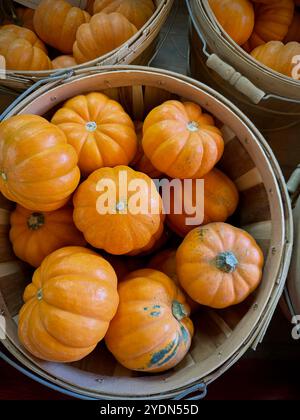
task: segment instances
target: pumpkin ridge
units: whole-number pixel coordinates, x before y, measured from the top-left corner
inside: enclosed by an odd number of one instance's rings
[[[101,144],[98,143],[102,143],[106,141],[110,141],[114,144],[116,144],[126,157],[128,160],[128,156],[125,150],[118,142],[118,141],[101,131],[101,133],[99,132],[95,132],[94,134],[96,138],[95,140],[96,140],[97,147],[101,156],[102,161],[104,161],[102,154],[99,149],[100,149],[101,145]],[[102,137],[100,140],[100,136]]]
[[[168,142],[170,142],[177,137],[177,134],[173,134],[175,135],[167,139],[162,143],[158,146],[150,158],[151,164],[152,162],[152,160],[155,159],[156,154],[159,157],[158,155],[160,155],[162,146],[167,147],[164,145]],[[175,164],[181,152],[182,152],[186,145],[187,141],[187,138],[180,150],[174,158],[174,159],[169,165],[167,171],[169,171],[171,167]]]

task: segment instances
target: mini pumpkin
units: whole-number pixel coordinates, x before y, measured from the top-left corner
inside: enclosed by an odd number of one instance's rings
[[[52,62],[53,69],[56,69],[69,68],[77,66],[77,64],[73,56],[63,55],[55,58]]]
[[[218,21],[225,31],[238,45],[242,45],[247,42],[253,32],[254,24],[254,9],[252,3],[248,0],[209,0],[209,3]]]
[[[293,70],[297,67],[297,62],[294,58],[300,55],[300,43],[295,42],[291,42],[285,45],[279,41],[272,41],[255,48],[251,53],[252,57],[261,63],[267,66],[273,70],[283,74],[289,77],[293,77]]]
[[[148,246],[161,227],[162,215],[162,202],[154,183],[147,175],[137,172],[127,166],[118,166],[114,168],[102,168],[92,173],[86,181],[81,184],[74,196],[74,221],[76,226],[84,235],[88,243],[96,248],[103,249],[109,253],[116,255],[123,255],[138,251]]]
[[[24,296],[25,303],[20,312],[18,330],[20,341],[29,352],[39,359],[55,362],[71,362],[79,360],[90,354],[106,334],[109,324],[116,312],[119,300],[117,290],[117,277],[111,265],[105,260],[92,251],[79,247],[67,247],[56,251],[47,257],[39,268],[35,271],[31,284],[25,289]]]
[[[78,185],[80,178],[80,173],[77,163],[78,159],[75,150],[69,145],[63,131],[40,116],[32,115],[18,115],[3,121],[0,125],[0,190],[4,196],[30,210],[39,211],[52,211],[64,206]]]
[[[101,12],[106,13],[118,12],[127,18],[138,30],[148,21],[155,11],[155,7],[152,0],[95,0],[94,7],[94,14]]]
[[[190,309],[186,303],[184,296],[172,280],[164,274],[156,270],[146,269],[131,273],[126,279],[119,284],[118,290],[120,298],[120,303],[116,315],[111,323],[105,338],[106,345],[119,363],[131,370],[154,373],[165,371],[177,365],[185,356],[189,350],[194,329],[192,322],[189,317]]]
[[[185,238],[177,251],[176,258],[177,273],[181,286],[192,299],[200,304],[219,309],[228,307],[242,302],[255,290],[261,281],[264,258],[261,250],[253,237],[243,230],[224,223],[212,223],[192,230]]]
[[[91,19],[89,23],[81,25],[76,34],[76,40],[73,47],[73,54],[77,63],[81,64],[95,59],[121,46],[137,32],[137,28],[127,20],[128,19],[119,13],[112,13],[108,14],[102,13],[96,13]]]
[[[74,43],[76,39],[76,33],[80,26],[90,20],[90,15],[85,11],[77,7],[73,7],[70,3],[64,0],[42,0],[39,4],[34,15],[34,25],[35,31],[42,40],[51,46],[66,54],[72,53]]]
[[[200,191],[197,191],[197,180],[190,180],[191,184],[186,184],[186,181],[182,181],[182,196],[178,197],[174,193],[173,187],[170,193],[170,211],[167,217],[167,221],[170,228],[180,236],[184,236],[198,225],[203,224],[207,224],[213,222],[225,222],[235,211],[237,207],[239,199],[239,193],[234,183],[222,172],[215,168],[203,177],[204,185],[204,196],[197,197]],[[191,209],[195,209],[196,203],[200,202],[201,199],[203,203],[204,217],[203,222],[192,225],[187,224],[187,219],[196,217],[196,211],[192,214],[188,214]],[[182,209],[178,214],[174,211],[179,203],[179,210]]]
[[[60,248],[67,246],[85,246],[86,243],[81,233],[76,228],[73,221],[73,208],[67,207],[51,212],[33,212],[18,205],[15,211],[11,213],[10,221],[11,227],[9,235],[12,243],[14,252],[17,257],[35,267],[39,267],[44,259],[51,253]]]
[[[47,53],[47,50],[45,44],[38,38],[34,32],[29,29],[25,28],[12,24],[7,24],[9,25],[5,25],[0,28],[0,35],[6,34],[11,36],[7,38],[12,42],[17,39],[20,39],[28,41],[32,46],[40,49],[46,53]]]
[[[135,155],[137,150],[137,139],[132,120],[120,104],[101,93],[91,93],[86,95],[81,95],[67,101],[63,107],[56,112],[52,119],[52,123],[58,126],[65,134],[70,145],[74,147],[78,155],[79,161],[78,165],[81,171],[85,176],[90,174],[101,167],[112,167],[120,165],[128,165]]]
[[[151,111],[144,122],[142,143],[145,154],[157,170],[173,178],[199,178],[205,175],[212,169],[222,156],[224,148],[224,143],[221,132],[214,124],[214,120],[210,115],[203,113],[200,106],[190,102],[182,103],[178,101],[171,100],[164,103]]]
[[[296,11],[295,11],[294,15],[293,20],[290,26],[287,34],[284,40],[284,43],[292,42],[296,42],[300,43],[300,12]]]
[[[35,10],[30,8],[24,7],[20,7],[16,9],[16,14],[19,21],[22,27],[29,29],[32,31],[34,31],[34,26],[33,21]]]

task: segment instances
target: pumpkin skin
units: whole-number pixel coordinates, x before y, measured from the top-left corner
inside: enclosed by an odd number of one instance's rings
[[[88,243],[97,248],[102,249],[111,254],[116,255],[123,255],[138,251],[149,245],[155,234],[157,234],[161,226],[162,216],[162,201],[160,196],[157,191],[154,183],[147,175],[137,172],[130,168],[125,166],[118,166],[114,168],[102,168],[91,174],[87,180],[81,184],[74,196],[74,213],[73,217],[76,226],[84,235]],[[100,214],[97,209],[97,204],[99,209],[99,201],[107,197],[101,190],[97,191],[98,184],[108,180],[116,187],[116,200],[112,199],[108,204],[105,200],[105,206],[106,214]],[[126,192],[131,182],[144,181],[144,186],[140,195],[142,202],[147,204],[148,209],[143,210],[144,214],[133,214],[134,208],[132,203],[138,192],[134,191]],[[122,177],[121,181],[124,185],[123,192],[119,180]],[[150,213],[150,206],[152,209]]]
[[[46,53],[47,53],[47,50],[45,44],[38,38],[34,32],[26,28],[23,28],[19,26],[12,24],[7,24],[9,25],[5,25],[0,28],[0,34],[4,33],[8,35],[10,35],[10,41],[12,42],[16,39],[22,39],[28,41],[32,46],[40,49]]]
[[[155,7],[152,0],[95,0],[94,7],[94,14],[101,12],[108,14],[114,12],[118,12],[124,16],[138,29],[142,28],[146,22],[150,19],[153,14],[155,10]]]
[[[209,0],[209,3],[218,21],[225,31],[238,45],[242,45],[247,42],[253,32],[254,24],[254,9],[252,3],[247,0]]]
[[[146,269],[133,272],[120,283],[118,289],[120,302],[117,313],[110,325],[105,340],[107,347],[120,364],[131,370],[155,373],[165,371],[177,365],[185,356],[189,350],[194,330],[192,322],[189,317],[190,309],[186,303],[183,295],[172,280],[164,274],[156,270]]]
[[[181,286],[190,297],[200,304],[219,309],[226,308],[241,303],[255,290],[261,281],[264,259],[263,254],[253,237],[243,230],[224,223],[213,223],[195,229],[188,234],[178,249],[176,256],[177,273]]]
[[[204,177],[204,218],[202,224],[207,224],[213,222],[225,222],[235,211],[237,207],[239,199],[239,193],[234,183],[222,172],[215,168]],[[186,225],[186,219],[195,216],[195,214],[189,216],[184,210],[184,205],[189,204],[191,207],[196,205],[196,180],[192,180],[192,196],[188,195],[188,190],[185,190],[183,181],[182,180],[183,196],[184,203],[181,204],[183,211],[181,214],[175,214],[174,209],[174,202],[176,198],[174,196],[174,189],[171,189],[170,198],[170,214],[167,215],[167,222],[169,226],[174,232],[183,237],[187,235],[187,233],[194,229],[197,225]]]
[[[176,261],[176,249],[169,249],[162,251],[154,256],[150,261],[148,267],[152,269],[160,271],[167,275],[181,290],[185,297],[187,302],[191,309],[191,313],[195,313],[199,308],[199,304],[192,300],[181,288],[178,278],[177,274]]]
[[[69,207],[62,208],[53,212],[33,212],[18,205],[15,211],[11,213],[10,221],[11,225],[9,236],[12,243],[14,252],[16,256],[34,267],[39,267],[44,259],[50,254],[60,248],[67,246],[85,246],[86,243],[81,233],[76,228],[73,222],[73,209]]]
[[[55,58],[52,62],[53,69],[69,68],[77,66],[77,64],[73,56],[63,55]]]
[[[137,139],[132,120],[120,104],[101,93],[89,93],[91,94],[77,96],[69,101],[60,109],[56,113],[52,119],[52,123],[58,126],[65,134],[69,144],[74,147],[78,155],[79,161],[78,165],[83,175],[87,176],[96,170],[105,167],[112,167],[120,165],[128,165],[135,155],[137,148]]]
[[[118,307],[117,278],[115,272],[109,263],[92,251],[79,247],[67,247],[56,251],[47,257],[33,275],[32,283],[25,289],[24,296],[25,303],[20,312],[18,331],[20,341],[29,352],[39,359],[55,362],[69,362],[78,361],[92,352],[105,335],[111,320],[114,316]]]
[[[30,210],[39,211],[53,211],[64,206],[78,185],[80,178],[80,173],[77,163],[77,156],[75,150],[69,145],[63,132],[58,128],[40,116],[32,115],[18,115],[3,121],[0,125],[0,190],[4,196]]]
[[[67,1],[63,0],[42,0],[36,10],[34,16],[34,25],[35,31],[42,40],[51,46],[66,54],[72,53],[74,43],[76,39],[76,33],[79,27],[90,20],[90,15],[85,11],[77,7],[72,7]]]
[[[284,40],[284,43],[292,42],[296,42],[300,43],[300,12],[296,11],[295,11],[294,15],[293,20],[290,26],[287,34]]]
[[[16,13],[17,17],[20,22],[22,27],[29,29],[32,31],[34,31],[34,27],[33,20],[35,11],[33,9],[29,8],[26,8],[20,7],[16,9]]]
[[[220,130],[214,126],[214,121],[212,117],[207,114],[203,114],[200,106],[194,103],[189,102],[183,103],[171,100],[164,103],[151,111],[144,122],[142,143],[145,154],[155,168],[161,172],[173,178],[185,179],[186,178],[200,178],[210,171],[220,159],[224,150],[224,142]]]
[[[297,65],[297,63],[293,63],[293,58],[300,55],[300,43],[295,42],[291,42],[285,45],[279,41],[271,41],[254,49],[251,54],[256,60],[272,69],[289,77],[293,77],[293,70]]]
[[[129,39],[137,32],[137,28],[132,24],[122,15],[118,13],[104,14],[106,13],[96,13],[91,19],[89,23],[81,25],[76,34],[76,40],[73,47],[73,54],[76,61],[80,64],[93,60],[119,47]]]
[[[293,0],[276,0],[278,1],[266,2],[257,4],[255,8],[255,24],[253,32],[249,40],[249,49],[252,50],[258,46],[271,41],[282,41],[285,37],[292,22],[294,13],[294,5]]]

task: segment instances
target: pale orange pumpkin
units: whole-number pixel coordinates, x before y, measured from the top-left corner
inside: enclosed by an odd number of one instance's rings
[[[239,45],[245,44],[253,32],[254,24],[254,9],[252,3],[248,0],[209,0],[209,4],[215,14],[216,18],[227,34]]]
[[[81,233],[76,228],[73,221],[73,211],[72,207],[67,207],[51,212],[33,212],[18,205],[15,211],[12,212],[10,217],[11,227],[9,235],[12,243],[14,252],[17,257],[35,267],[39,267],[44,259],[51,253],[60,248],[67,246],[85,246],[86,243]]]
[[[104,337],[111,321],[117,310],[119,299],[117,291],[117,277],[112,267],[109,263],[92,251],[79,247],[67,247],[56,251],[47,257],[35,272],[31,284],[25,289],[24,296],[25,303],[20,312],[19,317],[18,332],[20,341],[29,352],[39,359],[54,362],[73,362],[83,358],[93,351],[96,346]]]
[[[5,25],[0,28],[0,33],[1,35],[5,34],[10,35],[10,42],[11,42],[16,39],[22,39],[28,41],[32,46],[40,49],[46,53],[47,53],[47,50],[45,45],[37,36],[34,32],[29,29],[25,28],[12,24],[7,24],[9,25]]]
[[[34,31],[33,19],[34,17],[35,10],[30,8],[24,7],[20,7],[16,9],[16,14],[19,21],[22,27],[29,29],[32,31]]]
[[[90,15],[85,11],[77,7],[73,7],[70,3],[64,0],[42,0],[36,10],[34,17],[34,27],[36,32],[41,39],[49,45],[66,54],[72,53],[74,43],[76,39],[76,34],[79,27],[90,20]]]
[[[290,77],[294,77],[293,71],[298,65],[297,59],[295,62],[295,57],[300,56],[300,43],[295,42],[291,42],[285,45],[279,41],[272,41],[258,47],[251,52],[252,57],[261,63],[278,72]],[[299,71],[296,71],[296,76],[299,76]]]
[[[190,347],[194,330],[192,322],[189,317],[190,309],[186,303],[184,296],[172,280],[164,274],[156,270],[146,269],[134,272],[125,278],[118,286],[120,301],[116,315],[110,324],[105,340],[107,346],[118,362],[127,368],[132,370],[152,373],[165,371],[177,365],[186,355]]]
[[[116,255],[123,255],[138,251],[148,246],[161,227],[162,215],[162,202],[154,183],[147,175],[137,172],[127,166],[118,166],[114,168],[102,168],[92,173],[86,181],[81,184],[74,196],[74,221],[76,226],[84,235],[88,243],[96,248],[103,249],[107,252]],[[141,181],[143,186],[136,187]],[[131,185],[131,191],[127,191]],[[140,204],[142,208],[138,209]]]
[[[239,199],[239,193],[234,183],[223,173],[215,168],[203,177],[204,185],[204,196],[197,196],[201,191],[197,192],[197,180],[191,180],[191,185],[185,181],[181,181],[183,194],[179,198],[175,193],[172,187],[170,194],[170,211],[167,217],[167,222],[169,226],[174,232],[183,237],[193,229],[201,224],[207,224],[213,222],[225,222],[235,211],[237,207]],[[187,212],[201,202],[201,199],[203,204],[204,216],[202,223],[196,223],[192,225],[187,224],[187,219],[196,217],[196,211],[192,215]],[[178,207],[183,210],[177,214],[174,210]]]
[[[53,69],[56,69],[69,68],[77,66],[77,64],[73,56],[63,55],[55,58],[52,62]]]
[[[77,163],[78,159],[75,150],[68,143],[63,131],[40,116],[34,115],[18,115],[3,121],[0,125],[0,190],[4,196],[30,210],[39,211],[53,211],[64,206],[78,185],[80,178],[80,173]]]
[[[65,134],[69,144],[73,146],[78,155],[79,161],[78,165],[83,175],[87,176],[96,170],[103,167],[112,167],[120,165],[128,165],[135,155],[137,150],[137,139],[132,120],[120,104],[103,94],[95,92],[85,95],[76,96],[65,103],[63,107],[56,112],[52,119],[52,123],[59,127]]]
[[[219,309],[225,308],[242,302],[257,288],[262,278],[262,271],[264,260],[263,253],[253,237],[243,230],[224,223],[212,223],[193,230],[186,236],[177,251],[176,258],[177,273],[181,286],[192,299],[200,304]]]
[[[152,0],[95,0],[94,5],[94,14],[101,12],[106,13],[118,12],[124,16],[138,29],[139,29],[148,21],[155,11],[155,7]]]
[[[80,64],[93,60],[121,46],[137,32],[137,28],[132,24],[124,16],[119,13],[112,13],[108,14],[102,13],[96,13],[88,23],[81,25],[76,34],[76,40],[73,47],[73,54],[76,61]]]
[[[144,133],[142,143],[145,154],[155,168],[170,177],[183,179],[188,178],[198,178],[203,176],[209,172],[221,158],[224,148],[224,143],[221,132],[214,124],[214,120],[210,115],[203,113],[201,107],[194,103],[189,102],[183,103],[174,100],[166,102],[152,110],[145,120],[143,128]]]

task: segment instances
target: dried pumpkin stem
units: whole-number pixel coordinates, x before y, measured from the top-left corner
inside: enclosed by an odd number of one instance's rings
[[[40,229],[45,223],[45,217],[43,213],[32,213],[28,219],[27,222],[28,228],[31,230],[35,230],[33,231]]]
[[[180,321],[186,317],[188,316],[188,314],[185,309],[184,305],[180,303],[177,301],[173,301],[172,306],[172,312],[175,318],[179,321]]]
[[[195,121],[190,121],[187,125],[187,129],[191,132],[197,132],[199,129],[199,124]]]
[[[235,271],[238,264],[238,261],[236,257],[231,251],[226,251],[228,252],[223,252],[217,255],[215,263],[216,263],[216,267],[220,270],[226,273],[231,273]]]

